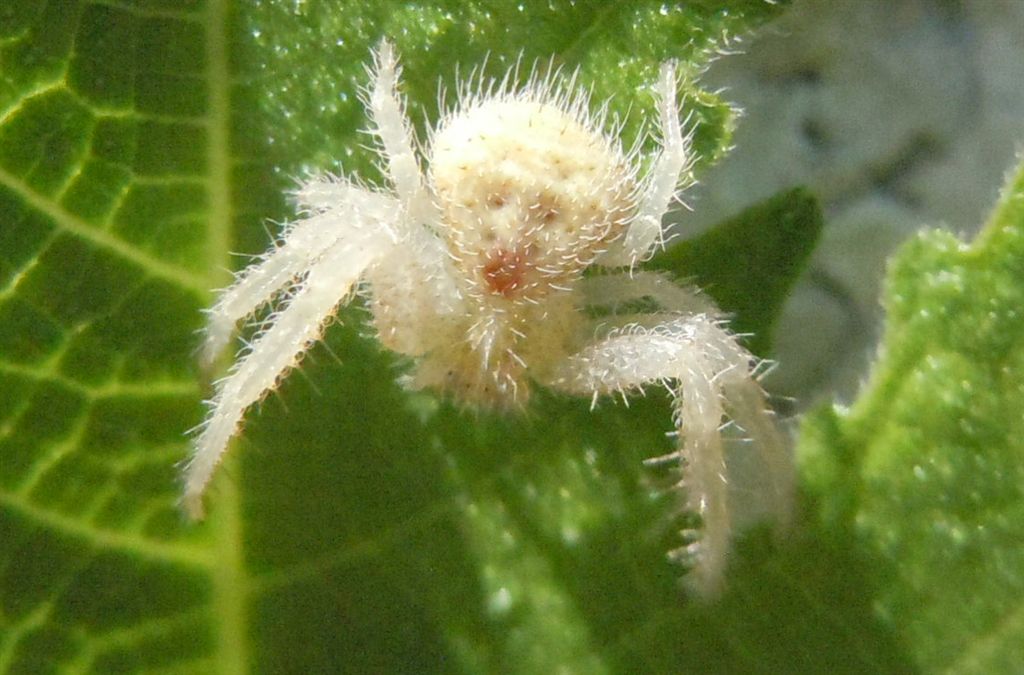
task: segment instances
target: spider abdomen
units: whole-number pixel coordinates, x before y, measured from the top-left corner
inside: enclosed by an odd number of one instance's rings
[[[545,296],[550,286],[565,287],[622,233],[634,208],[634,170],[616,141],[610,141],[592,121],[563,102],[532,101],[526,93],[473,104],[451,116],[434,135],[430,156],[432,184],[445,221],[444,234],[451,253],[470,282],[484,292],[511,298],[518,295]]]

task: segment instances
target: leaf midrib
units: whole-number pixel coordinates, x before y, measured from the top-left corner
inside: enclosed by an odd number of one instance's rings
[[[225,271],[231,269],[230,246],[233,219],[230,136],[231,132],[230,77],[228,48],[229,14],[226,0],[209,0],[206,9],[206,52],[208,68],[207,91],[209,108],[207,153],[209,205],[207,250],[210,262],[207,282],[210,289],[225,284]],[[217,562],[212,569],[212,591],[213,620],[216,625],[216,659],[218,671],[225,674],[248,673],[250,661],[247,625],[247,606],[249,595],[248,575],[244,564],[243,539],[238,488],[235,481],[240,479],[236,474],[233,481],[221,481],[217,495],[217,516],[213,526]]]

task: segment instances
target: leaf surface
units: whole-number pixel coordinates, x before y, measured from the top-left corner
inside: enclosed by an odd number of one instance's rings
[[[860,397],[850,409],[825,408],[806,422],[801,450],[808,488],[820,502],[822,519],[830,529],[855,539],[868,561],[877,611],[923,671],[954,673],[1017,673],[1024,654],[1024,413],[1024,167],[1012,175],[988,224],[970,245],[945,232],[925,232],[907,245],[891,264],[885,301],[888,317],[881,355]]]

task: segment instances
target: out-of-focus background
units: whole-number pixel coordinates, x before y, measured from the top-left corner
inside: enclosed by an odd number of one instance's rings
[[[1024,0],[797,0],[783,19],[736,47],[744,53],[717,60],[702,80],[710,87],[724,87],[726,97],[744,110],[735,138],[735,150],[719,165],[701,177],[701,184],[687,195],[694,212],[686,221],[687,228],[706,226],[781,189],[798,184],[809,186],[822,201],[828,225],[819,248],[775,335],[777,367],[767,383],[775,395],[792,397],[799,410],[828,395],[847,402],[855,395],[875,349],[881,318],[879,297],[886,259],[897,245],[923,227],[946,227],[968,238],[984,221],[1016,153],[1024,147]]]

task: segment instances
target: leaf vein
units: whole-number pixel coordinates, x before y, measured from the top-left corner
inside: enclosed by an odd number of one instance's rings
[[[94,526],[68,516],[30,503],[22,498],[7,491],[0,491],[0,507],[21,515],[27,520],[46,528],[89,543],[101,550],[122,551],[150,559],[195,568],[208,569],[214,567],[215,562],[205,550],[181,544],[173,544],[141,538]]]
[[[21,180],[0,167],[0,185],[8,188],[23,198],[29,206],[49,217],[60,230],[78,237],[106,250],[139,267],[150,275],[170,281],[182,287],[200,294],[205,297],[210,289],[191,272],[154,257],[140,250],[102,230],[92,227],[51,200],[37,193]]]

